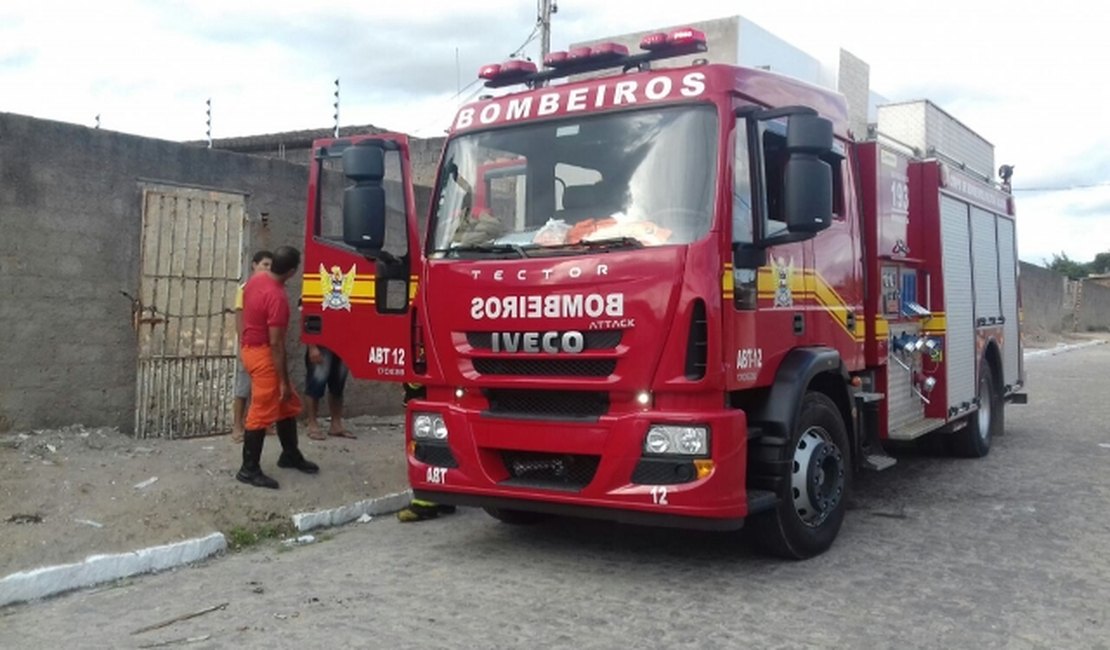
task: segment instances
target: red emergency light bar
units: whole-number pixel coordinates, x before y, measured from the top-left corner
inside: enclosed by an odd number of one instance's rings
[[[504,81],[508,83],[513,83],[537,72],[537,66],[530,61],[519,59],[513,59],[500,64],[491,64],[483,66],[479,71],[479,78],[487,80],[487,84]]]
[[[484,66],[479,70],[479,78],[485,79],[487,87],[496,88],[524,82],[531,87],[538,87],[546,80],[616,67],[647,69],[651,61],[707,51],[707,39],[702,31],[690,28],[681,28],[668,33],[655,33],[644,37],[640,44],[643,54],[630,55],[627,46],[612,42],[606,42],[590,47],[585,46],[548,54],[543,61],[546,70],[537,73],[535,65],[530,62],[518,60]],[[517,63],[524,63],[531,68],[526,72],[524,66],[514,66],[510,71],[507,66]]]

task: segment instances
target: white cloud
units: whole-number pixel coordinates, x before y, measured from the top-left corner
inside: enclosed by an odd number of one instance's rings
[[[486,0],[481,3],[391,3],[344,0],[328,3],[240,0],[107,0],[94,4],[41,0],[0,6],[0,110],[90,125],[100,113],[102,128],[171,139],[204,139],[206,98],[212,97],[214,138],[331,126],[333,79],[342,78],[342,124],[372,124],[421,135],[438,135],[447,127],[458,104],[457,89],[470,86],[464,97],[481,88],[473,83],[478,66],[503,59],[534,30],[536,0]],[[819,53],[840,45],[870,63],[872,88],[894,101],[930,97],[996,146],[996,160],[1016,165],[1015,187],[1068,187],[1110,182],[1110,123],[1103,117],[1102,84],[1110,50],[1092,5],[1075,0],[994,2],[983,0],[915,4],[874,0],[840,3],[803,0],[725,5],[715,0],[632,0],[597,2],[562,0],[553,21],[552,48],[564,48],[571,42],[739,13],[808,51]],[[1060,250],[1081,261],[1110,248],[1110,189],[1099,187],[1043,193],[1018,192],[1020,257],[1037,262]],[[525,53],[538,55],[538,40]]]

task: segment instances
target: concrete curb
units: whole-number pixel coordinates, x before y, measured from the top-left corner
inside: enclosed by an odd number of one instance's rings
[[[1049,348],[1024,352],[1024,358],[1027,359],[1048,356],[1053,356],[1062,353],[1093,346],[1106,344],[1107,340],[1097,340],[1076,344],[1061,345],[1054,348]]]
[[[39,568],[11,574],[0,580],[0,607],[15,603],[34,600],[139,574],[162,571],[201,560],[226,550],[227,544],[224,534],[216,532],[204,537],[117,554],[88,556],[83,562]]]
[[[405,507],[413,497],[410,489],[400,492],[372,499],[360,501],[349,505],[327,510],[294,514],[292,517],[294,526],[300,533],[322,527],[337,526],[353,521],[364,515],[375,516],[395,512]]]

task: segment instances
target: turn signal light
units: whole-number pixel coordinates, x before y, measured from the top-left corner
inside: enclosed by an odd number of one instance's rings
[[[714,461],[710,459],[696,459],[693,461],[696,471],[696,475],[698,480],[708,477],[713,472],[714,466]]]

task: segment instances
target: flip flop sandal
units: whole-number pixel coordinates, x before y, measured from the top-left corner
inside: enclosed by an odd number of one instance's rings
[[[344,430],[339,432],[329,432],[328,435],[334,437],[346,438],[353,439],[357,439],[356,435],[347,430]]]

